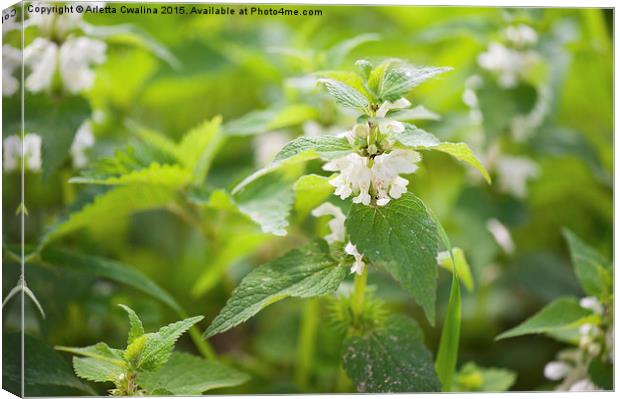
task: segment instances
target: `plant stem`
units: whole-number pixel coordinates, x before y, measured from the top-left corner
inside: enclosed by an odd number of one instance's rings
[[[312,364],[319,316],[319,302],[317,298],[311,298],[305,302],[298,340],[297,363],[295,373],[295,382],[301,389],[306,390],[308,386],[309,373]]]
[[[354,287],[352,295],[352,300],[351,304],[353,313],[355,316],[359,316],[363,312],[365,295],[365,291],[367,280],[367,271],[368,267],[366,265],[361,275],[356,273],[354,281]]]
[[[197,327],[193,326],[188,331],[191,338],[194,343],[202,356],[210,360],[214,360],[216,357],[215,353],[213,349],[207,341],[203,338],[201,333]]]

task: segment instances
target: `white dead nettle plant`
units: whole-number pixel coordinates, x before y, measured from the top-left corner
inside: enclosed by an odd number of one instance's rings
[[[40,171],[42,163],[41,158],[41,136],[34,133],[29,133],[24,136],[22,143],[22,138],[17,135],[13,135],[6,137],[3,141],[3,166],[6,173],[15,171],[20,169],[20,162],[23,156],[25,170],[36,172]]]

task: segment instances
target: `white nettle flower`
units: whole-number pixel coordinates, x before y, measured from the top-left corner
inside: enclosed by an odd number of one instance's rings
[[[599,302],[597,298],[592,296],[588,296],[590,297],[585,297],[581,299],[579,303],[581,307],[592,311],[597,314],[602,315],[604,311],[604,309],[603,305]]]
[[[260,168],[271,163],[280,150],[291,140],[291,136],[285,132],[274,131],[259,135],[254,140],[254,150],[255,162]]]
[[[507,27],[504,32],[504,35],[508,41],[517,46],[525,46],[534,44],[538,41],[538,36],[535,30],[529,26],[524,24],[519,24],[519,25]]]
[[[376,116],[379,118],[384,118],[389,110],[394,109],[399,109],[408,108],[411,104],[406,98],[401,98],[394,102],[385,101],[376,112]],[[399,133],[403,131],[405,127],[402,122],[391,120],[383,120],[379,122],[379,130],[382,134]]]
[[[42,163],[41,156],[41,138],[38,134],[30,133],[24,136],[22,147],[22,139],[16,135],[7,136],[3,141],[3,145],[4,149],[3,154],[3,164],[5,172],[11,172],[17,170],[19,167],[19,161],[22,157],[22,151],[23,149],[24,167],[25,169],[33,171],[40,171]]]
[[[498,75],[498,81],[500,85],[505,88],[511,88],[516,86],[522,76],[526,74],[538,58],[536,53],[532,51],[521,51],[508,48],[500,43],[491,43],[487,51],[478,56],[478,63],[481,67],[490,71]]]
[[[498,159],[496,167],[499,182],[499,186],[502,191],[509,193],[518,198],[523,198],[527,196],[527,181],[538,177],[540,173],[540,169],[536,163],[530,159],[525,157],[515,157],[504,155]]]
[[[333,217],[328,223],[331,233],[323,238],[329,243],[340,242],[344,242],[346,233],[345,224],[346,217],[340,208],[330,203],[326,202],[313,210],[312,215],[316,217],[327,216],[331,216]]]
[[[486,228],[491,234],[497,243],[502,249],[506,254],[511,254],[515,251],[515,246],[511,236],[510,232],[507,227],[498,220],[494,218],[488,220],[486,224]]]
[[[591,379],[586,378],[581,380],[580,380],[570,386],[569,391],[573,392],[576,391],[595,391],[600,389],[590,380]]]
[[[86,150],[94,146],[95,142],[95,137],[92,131],[90,121],[85,121],[80,125],[72,143],[70,151],[74,168],[82,168],[87,164],[88,160],[86,154]]]
[[[355,245],[350,242],[348,242],[344,249],[346,254],[353,256],[355,259],[353,264],[351,268],[351,273],[356,273],[361,276],[364,270],[365,264],[363,260],[363,254],[360,254]]]
[[[22,55],[20,50],[9,45],[2,45],[2,96],[9,96],[15,93],[19,87],[19,80],[13,76],[14,71],[21,65],[21,57]]]
[[[573,369],[572,365],[565,362],[559,361],[553,361],[548,363],[547,363],[544,369],[544,376],[548,379],[556,381],[562,379],[567,376],[569,372]]]
[[[30,68],[31,72],[26,81],[26,88],[33,92],[43,91],[52,87],[57,69],[57,65],[64,86],[68,91],[74,94],[91,87],[95,76],[90,67],[95,64],[102,64],[105,60],[106,44],[101,41],[84,37],[70,38],[60,45],[45,38],[36,38],[29,46],[24,49],[24,64]]]
[[[354,194],[353,202],[369,205],[372,199],[369,191],[372,185],[377,196],[377,205],[384,206],[392,199],[398,199],[405,193],[409,182],[398,175],[402,173],[414,173],[418,167],[414,164],[422,159],[418,152],[408,150],[399,149],[376,156],[372,167],[368,167],[369,159],[353,153],[327,163],[322,167],[328,171],[336,171],[341,172],[329,183],[336,188],[335,192],[341,199],[345,199]]]

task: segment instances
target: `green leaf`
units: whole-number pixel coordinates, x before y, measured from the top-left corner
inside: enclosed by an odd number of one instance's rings
[[[116,176],[82,176],[74,177],[69,180],[70,183],[106,185],[154,184],[168,187],[177,188],[184,186],[189,182],[190,176],[186,170],[177,165],[164,165],[154,162],[147,167]]]
[[[149,371],[157,369],[167,362],[172,352],[175,343],[181,335],[198,322],[203,319],[203,316],[196,316],[164,326],[157,333],[148,333],[142,336],[127,347],[124,356],[130,363],[135,370],[142,371]]]
[[[357,74],[352,72],[335,70],[333,71],[321,71],[316,73],[316,75],[322,78],[326,78],[343,83],[344,84],[351,87],[367,97],[370,96],[361,77]]]
[[[295,183],[293,187],[295,195],[295,201],[294,208],[300,220],[304,218],[315,208],[325,201],[330,196],[334,189],[334,187],[329,184],[329,179],[325,177],[314,174],[301,176]]]
[[[138,384],[150,394],[157,392],[167,392],[172,395],[188,396],[193,395],[200,395],[209,390],[219,388],[236,386],[244,383],[248,380],[249,376],[219,362],[202,359],[186,353],[174,352],[162,367],[154,371],[140,372],[137,377]]]
[[[121,366],[105,361],[93,358],[85,358],[73,357],[73,367],[76,375],[83,379],[96,382],[117,381],[120,375],[125,372],[125,368]]]
[[[429,110],[422,105],[419,105],[414,108],[403,109],[389,112],[386,116],[390,119],[401,121],[418,120],[437,120],[441,119],[439,115]]]
[[[368,98],[352,87],[336,80],[324,78],[319,80],[320,83],[324,84],[329,93],[336,101],[338,103],[348,108],[356,109],[362,112],[366,112],[369,105]]]
[[[499,335],[496,340],[530,334],[544,333],[573,327],[594,314],[590,311],[581,307],[577,299],[570,297],[563,297],[556,300],[546,306],[540,311],[518,326],[511,329]]]
[[[378,393],[387,392],[435,392],[441,390],[434,368],[431,354],[424,346],[424,339],[422,331],[415,321],[402,315],[393,315],[386,322],[384,327],[367,333],[362,336],[355,336],[347,338],[344,343],[343,366],[359,392]]]
[[[329,136],[306,137],[302,136],[293,140],[284,146],[276,156],[274,162],[279,162],[311,151],[317,157],[321,157],[329,159],[340,157],[352,152],[351,146],[345,138]]]
[[[458,356],[461,322],[461,300],[459,280],[456,273],[453,273],[447,312],[444,322],[435,364],[435,368],[444,391],[449,392],[452,388],[452,380],[455,372]],[[455,258],[455,252],[451,245],[449,238],[440,222],[435,217],[431,212],[431,216],[438,227],[438,232],[449,255],[451,267],[458,269]]]
[[[223,141],[220,128],[222,119],[219,115],[209,121],[206,121],[189,131],[183,138],[178,146],[178,157],[186,168],[192,172],[192,181],[195,183],[200,183],[204,181],[213,160]]]
[[[105,343],[101,342],[96,344],[85,347],[74,347],[56,346],[54,349],[70,353],[88,358],[94,359],[122,367],[125,365],[122,355],[124,351],[110,347]]]
[[[108,279],[133,288],[140,292],[144,293],[162,302],[178,313],[183,313],[180,305],[165,291],[158,285],[147,277],[130,266],[114,261],[94,256],[78,254],[70,251],[51,247],[46,247],[40,254],[42,262],[53,266],[77,271]]]
[[[59,98],[50,96],[46,94],[26,94],[24,101],[27,106],[24,129],[26,133],[35,133],[40,135],[42,139],[41,150],[43,177],[47,178],[52,174],[67,160],[72,143],[76,133],[81,124],[90,116],[91,111],[88,101],[80,96],[74,96]],[[22,130],[18,125],[13,133],[18,133]]]
[[[123,308],[127,313],[129,318],[130,324],[130,329],[128,335],[127,345],[129,345],[137,338],[144,334],[144,329],[141,321],[133,309],[123,304],[118,305]]]
[[[353,204],[346,221],[346,228],[354,245],[373,263],[384,264],[393,277],[411,293],[424,310],[429,321],[434,325],[437,276],[438,272],[436,261],[438,246],[437,227],[422,201],[410,193],[405,193],[400,199],[391,201],[385,207],[376,207]]]
[[[236,136],[244,136],[255,135],[300,124],[308,120],[316,119],[318,116],[316,109],[302,104],[290,104],[292,105],[278,106],[270,109],[251,112],[239,118],[226,123],[223,127],[223,131],[225,135]]]
[[[614,280],[611,278],[611,263],[591,247],[586,244],[570,230],[565,228],[563,233],[568,244],[575,273],[580,283],[582,288],[586,294],[601,297],[612,292],[612,287],[608,286],[607,282],[611,283]]]
[[[331,256],[326,242],[319,239],[308,244],[302,248],[293,250],[278,259],[262,265],[250,272],[233,292],[231,297],[205,333],[206,337],[221,333],[244,322],[267,306],[288,297],[306,298],[328,294],[336,290],[347,274],[347,268],[338,264]]]
[[[233,199],[240,211],[249,217],[261,226],[262,231],[276,235],[282,236],[286,235],[286,228],[289,224],[288,217],[293,207],[294,195],[292,186],[294,181],[297,176],[292,176],[276,171],[259,177],[245,186],[233,195]]]
[[[446,250],[446,253],[442,253],[438,257],[439,265],[449,271],[453,272],[454,269],[453,264],[453,260],[456,265],[457,276],[463,283],[466,287],[468,291],[473,291],[474,287],[474,283],[469,264],[462,249],[457,247],[452,247],[452,258]]]
[[[432,134],[411,124],[405,123],[405,128],[403,132],[391,134],[393,138],[403,145],[418,150],[437,150],[448,154],[459,160],[467,163],[478,170],[489,184],[491,183],[491,178],[484,166],[480,162],[466,143],[460,143],[442,142]]]
[[[392,63],[387,69],[381,81],[377,94],[380,99],[388,101],[395,101],[408,94],[410,90],[427,80],[433,77],[452,69],[449,67],[423,67],[419,68],[408,65],[404,63]]]
[[[455,387],[455,391],[464,392],[502,392],[507,391],[514,383],[516,379],[516,373],[507,369],[493,368],[484,368],[479,366],[472,362],[467,362],[459,371],[454,379]]]
[[[485,79],[483,87],[476,90],[476,93],[481,110],[483,114],[483,125],[486,136],[491,140],[497,138],[509,129],[514,117],[518,115],[525,115],[531,111],[538,97],[536,88],[528,84],[521,84],[514,88],[505,88],[490,80]]]
[[[23,347],[22,343],[22,335],[18,333],[9,333],[5,331],[2,338],[2,388],[16,395],[37,396],[43,396],[52,392],[64,395],[75,395],[76,391],[90,395],[97,395],[94,390],[75,376],[70,366],[61,355],[53,350],[46,344],[40,340],[27,334],[23,335]],[[23,370],[23,380],[25,392],[22,393],[22,364],[27,365]],[[24,358],[22,363],[22,348],[23,350]]]
[[[114,187],[103,194],[95,197],[94,201],[85,205],[79,210],[68,215],[53,225],[43,237],[41,245],[45,245],[53,240],[82,228],[87,227],[98,220],[108,220],[112,218],[124,218],[135,212],[161,208],[174,200],[176,193],[176,189],[163,185],[149,184],[151,185],[131,185]]]
[[[597,386],[605,390],[613,390],[613,365],[607,362],[603,362],[600,358],[593,359],[588,367],[588,374],[593,383]]]

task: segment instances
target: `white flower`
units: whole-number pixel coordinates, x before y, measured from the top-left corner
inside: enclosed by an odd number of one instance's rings
[[[573,367],[567,363],[559,361],[554,361],[546,364],[544,371],[544,376],[548,379],[556,381],[564,378],[571,371]]]
[[[586,378],[578,381],[570,386],[569,391],[591,391],[598,390],[598,388],[593,382]]]
[[[527,196],[527,180],[538,177],[540,172],[537,164],[531,160],[525,157],[502,156],[497,163],[497,170],[499,186],[502,191],[507,192],[518,198],[523,198]]]
[[[340,242],[344,242],[346,230],[345,229],[345,221],[346,217],[340,208],[330,203],[326,202],[313,210],[312,215],[316,217],[327,216],[331,216],[333,217],[328,223],[331,233],[323,238],[329,243]]]
[[[498,83],[505,88],[510,88],[516,86],[520,78],[526,74],[538,58],[535,52],[531,51],[524,52],[508,48],[499,43],[491,43],[487,51],[478,56],[478,63],[481,67],[490,71],[498,75]]]
[[[505,29],[504,34],[507,40],[513,44],[517,46],[524,46],[534,44],[537,42],[538,38],[536,31],[529,26],[522,24],[514,26],[510,26]]]
[[[411,104],[406,98],[401,98],[395,102],[385,101],[376,112],[376,116],[380,118],[384,118],[389,110],[394,109],[400,109],[409,107]],[[397,133],[404,131],[404,124],[398,121],[388,120],[383,120],[379,122],[379,130],[382,134]]]
[[[462,98],[463,102],[469,107],[473,108],[477,108],[478,106],[478,98],[476,93],[473,89],[469,88],[467,88],[463,93]]]
[[[44,38],[37,38],[30,45],[24,49],[24,64],[31,68],[31,72],[26,81],[26,88],[33,92],[43,91],[52,87],[55,74],[58,66],[63,83],[69,92],[74,94],[91,87],[94,80],[94,72],[90,69],[91,65],[103,63],[105,59],[106,44],[101,41],[83,37],[67,39],[60,47],[56,43]]]
[[[254,140],[254,155],[257,166],[262,167],[267,165],[272,162],[277,153],[289,142],[291,138],[289,134],[285,132],[270,132],[256,136]]]
[[[365,265],[363,261],[363,255],[359,253],[355,245],[350,242],[348,242],[345,247],[345,252],[349,255],[354,256],[355,260],[351,268],[351,273],[357,273],[359,276],[363,273]]]
[[[486,224],[486,228],[491,234],[497,243],[502,249],[506,254],[511,254],[515,251],[515,246],[513,241],[509,230],[497,219],[493,218],[488,220]]]
[[[9,96],[15,93],[19,87],[19,80],[13,76],[14,71],[21,65],[21,57],[22,55],[20,50],[9,45],[2,45],[2,96]]]
[[[328,171],[339,171],[340,174],[329,182],[332,186],[336,187],[334,194],[340,196],[341,199],[345,199],[352,195],[357,195],[353,199],[353,203],[361,203],[369,206],[371,199],[369,192],[372,176],[371,171],[368,167],[368,159],[355,153],[352,153],[342,157],[331,161],[325,164],[322,168]]]
[[[5,172],[10,172],[18,169],[19,161],[22,157],[22,151],[23,149],[24,167],[25,169],[33,171],[39,171],[41,168],[41,138],[38,134],[30,133],[24,136],[22,147],[22,139],[16,135],[6,137],[3,142],[4,147],[3,156],[3,164]]]
[[[581,299],[579,303],[582,308],[588,309],[594,312],[595,313],[602,315],[604,310],[604,309],[601,303],[595,297],[591,296],[589,297],[585,297]]]
[[[408,150],[398,149],[390,152],[379,155],[374,158],[374,163],[372,167],[372,182],[377,194],[377,205],[384,206],[389,202],[391,198],[396,199],[400,198],[407,190],[408,181],[398,175],[402,173],[408,174],[416,171],[418,167],[415,163],[421,160],[420,154],[414,151]]]
[[[3,168],[5,172],[10,172],[14,171],[18,169],[19,161],[21,157],[21,142],[20,138],[16,135],[12,135],[7,137],[3,140]]]
[[[368,124],[365,123],[361,124],[357,124],[353,126],[352,130],[344,132],[339,134],[338,137],[345,137],[351,146],[355,146],[359,141],[365,141],[368,137],[370,133],[370,128]]]
[[[47,13],[34,12],[29,14],[29,18],[24,25],[27,27],[36,25],[43,35],[50,38],[63,39],[72,30],[80,27],[82,20],[82,14],[77,12],[60,14],[56,13]],[[51,5],[47,3],[35,3],[34,7],[50,7]]]
[[[80,126],[75,136],[70,150],[74,168],[82,168],[87,164],[88,160],[86,153],[86,149],[94,146],[95,142],[95,138],[91,129],[91,123],[88,121],[84,121]]]

